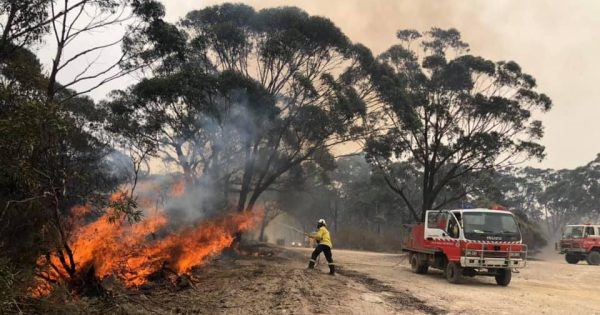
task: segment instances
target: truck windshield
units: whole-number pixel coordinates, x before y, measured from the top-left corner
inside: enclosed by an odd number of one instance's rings
[[[481,212],[463,212],[463,219],[464,231],[466,239],[483,240],[514,241],[520,240],[520,233],[516,222],[513,215],[505,213]]]
[[[563,234],[563,238],[581,238],[583,237],[584,227],[582,226],[567,226]]]

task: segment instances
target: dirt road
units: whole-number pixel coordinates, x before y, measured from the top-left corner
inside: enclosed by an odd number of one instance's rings
[[[311,249],[285,248],[259,245],[242,255],[216,257],[212,262],[193,271],[188,285],[181,285],[181,279],[169,275],[160,277],[137,289],[107,288],[114,297],[109,306],[102,306],[103,313],[122,314],[512,314],[600,314],[600,267],[584,264],[570,265],[562,261],[560,255],[546,261],[530,261],[529,266],[513,276],[512,283],[507,287],[497,286],[493,278],[484,277],[468,278],[462,284],[454,285],[447,283],[441,271],[432,270],[426,275],[412,274],[404,255],[384,254],[356,251],[334,250],[334,257],[340,273],[335,277],[327,276],[328,269],[323,257],[316,270],[308,271],[306,267]]]
[[[558,255],[544,261],[530,261],[527,267],[518,274],[514,274],[511,284],[507,287],[498,287],[492,277],[467,278],[463,284],[453,285],[446,282],[441,271],[432,270],[426,275],[418,275],[411,272],[408,263],[402,255],[379,254],[367,252],[334,250],[334,258],[340,265],[343,274],[349,274],[353,279],[352,273],[357,272],[362,276],[377,280],[398,292],[404,292],[421,300],[429,307],[436,307],[450,314],[600,314],[600,266],[588,266],[585,262],[570,266]],[[373,304],[386,304],[385,292],[373,293]],[[311,249],[292,249],[307,256]]]
[[[308,252],[304,251],[290,250],[282,248],[260,246],[258,249],[243,255],[232,257],[223,256],[200,268],[194,270],[187,286],[179,286],[179,279],[174,277],[158,278],[139,288],[126,290],[119,287],[109,288],[114,300],[110,306],[103,306],[103,313],[122,314],[283,314],[444,314],[443,310],[426,303],[404,291],[398,291],[385,283],[354,270],[344,270],[341,275],[333,277],[320,270],[306,270]],[[326,266],[319,266],[325,270]]]

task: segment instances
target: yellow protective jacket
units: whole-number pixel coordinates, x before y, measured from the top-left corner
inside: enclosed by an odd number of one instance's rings
[[[310,233],[310,237],[316,240],[317,240],[320,245],[325,245],[331,248],[332,248],[332,243],[329,231],[327,229],[325,226],[321,226],[317,232]]]

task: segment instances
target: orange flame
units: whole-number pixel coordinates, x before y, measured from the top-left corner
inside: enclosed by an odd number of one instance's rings
[[[93,266],[95,274],[100,280],[111,275],[121,279],[127,287],[143,285],[149,276],[166,266],[180,275],[188,273],[192,268],[203,265],[208,258],[219,253],[232,244],[236,233],[250,229],[260,221],[261,211],[223,215],[197,223],[168,233],[168,219],[164,212],[159,209],[146,210],[146,217],[140,222],[128,224],[124,219],[115,223],[110,220],[110,209],[105,209],[105,213],[96,220],[85,225],[82,220],[72,220],[79,223],[75,228],[69,241],[75,263],[75,274],[81,273]],[[67,282],[73,277],[69,275],[68,266],[61,262],[60,256],[66,257],[66,253],[54,252],[48,257],[39,257],[38,264],[43,279],[30,292],[35,296],[43,296],[51,292],[51,283],[61,281]],[[74,219],[89,213],[89,206],[77,206],[72,209]],[[111,201],[117,200],[122,196],[116,193],[111,196]],[[157,233],[167,234],[158,238]]]

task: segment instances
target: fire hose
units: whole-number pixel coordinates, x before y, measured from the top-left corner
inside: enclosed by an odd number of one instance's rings
[[[307,233],[292,226],[288,225],[284,223],[282,223],[280,224],[290,229],[300,233],[307,237],[309,237],[311,236]],[[320,261],[320,255],[319,255],[316,260],[315,265],[318,266]]]
[[[404,254],[399,256],[402,258],[398,263],[391,265],[378,265],[374,264],[356,263],[342,263],[344,264],[335,263],[335,265],[342,265],[340,266],[349,265],[359,265],[364,266],[381,267],[385,267],[394,268],[401,264],[406,258],[408,256]],[[282,225],[288,228],[304,235],[305,236],[309,236],[309,234],[301,230],[289,225],[284,223],[279,223]],[[316,265],[318,265],[320,256],[317,259]]]
[[[279,223],[282,225],[295,231],[303,234],[307,236],[309,235],[305,232],[292,226],[282,223]]]

